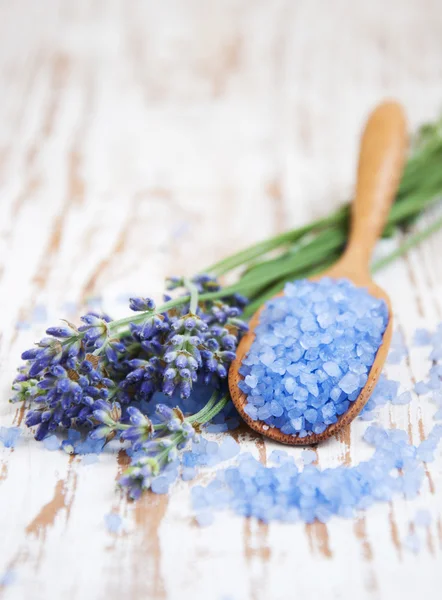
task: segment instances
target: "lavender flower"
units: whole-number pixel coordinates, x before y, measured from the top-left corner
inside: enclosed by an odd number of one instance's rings
[[[121,439],[130,441],[134,450],[137,450],[148,442],[148,441],[152,436],[154,432],[154,428],[150,420],[137,408],[131,405],[127,410],[130,420],[131,426],[124,430],[121,435]]]
[[[177,390],[183,399],[189,398],[196,381],[203,382],[212,388],[222,386],[241,335],[247,326],[239,319],[244,301],[235,295],[228,299],[199,302],[197,295],[220,291],[219,283],[210,275],[198,275],[192,279],[170,278],[168,288],[182,291],[184,295],[168,299],[163,307],[159,307],[148,297],[131,298],[129,305],[133,315],[115,322],[105,315],[90,312],[82,317],[80,328],[66,321],[61,326],[49,327],[46,336],[33,348],[23,353],[24,364],[20,367],[13,386],[13,400],[30,404],[25,423],[30,427],[36,427],[35,439],[41,440],[60,429],[66,429],[70,437],[77,428],[89,428],[89,434],[82,444],[101,446],[115,438],[125,443],[134,459],[119,483],[136,499],[149,486],[160,471],[170,472],[179,449],[198,435],[198,423],[213,414],[202,409],[197,415],[185,416],[179,408],[170,408],[163,404],[157,405],[153,424],[142,409],[157,391],[172,396]],[[62,447],[71,451],[73,447],[69,437]]]
[[[130,416],[131,426],[121,434],[121,438],[132,442],[132,448],[135,452],[130,466],[123,474],[119,481],[119,485],[127,490],[131,499],[138,499],[142,492],[150,488],[154,477],[164,470],[168,464],[173,463],[177,456],[177,449],[184,447],[189,440],[195,439],[198,427],[190,422],[178,407],[172,408],[164,404],[157,404],[156,413],[161,422],[157,427],[156,432],[150,420],[135,407],[129,407],[128,412]]]
[[[97,401],[93,406],[92,417],[99,425],[90,433],[89,437],[94,440],[104,439],[109,441],[115,437],[122,415],[121,405],[117,402],[110,403],[102,401]]]
[[[165,340],[163,358],[167,365],[163,375],[163,384],[162,391],[168,395],[172,395],[176,387],[179,387],[182,398],[188,398],[191,392],[192,385],[197,379],[198,370],[202,365],[201,353],[199,348],[203,343],[204,335],[208,328],[207,324],[197,315],[188,314],[175,320],[172,325],[172,331]]]
[[[151,485],[153,477],[157,475],[159,471],[159,467],[158,463],[155,459],[148,456],[142,456],[132,461],[131,465],[124,473],[121,477],[118,482],[121,487],[126,489],[129,495],[133,500],[137,500],[145,490],[149,489]]]
[[[157,389],[161,389],[161,379],[164,368],[158,356],[153,356],[150,358],[139,358],[128,360],[125,366],[129,368],[124,380],[120,384],[120,389],[127,391],[129,400],[131,397],[137,401],[145,400],[149,400]]]
[[[83,334],[83,338],[87,345],[91,345],[97,349],[105,345],[109,336],[109,324],[110,319],[100,317],[93,313],[82,316],[81,319],[85,325],[82,326],[77,330]]]
[[[154,301],[150,298],[133,297],[135,298],[130,298],[129,305],[131,310],[136,311],[154,311],[156,306]]]
[[[218,291],[222,288],[221,287],[216,278],[208,274],[199,274],[190,279],[191,283],[195,285],[197,289],[200,294],[204,293],[208,293]],[[166,289],[170,290],[174,290],[180,288],[186,288],[186,280],[182,277],[173,276],[166,279]]]
[[[156,412],[160,419],[164,424],[168,431],[182,434],[184,439],[191,439],[195,438],[197,431],[185,418],[180,408],[176,407],[172,409],[166,405],[162,404],[158,404],[156,408]]]
[[[45,373],[36,385],[37,390],[32,397],[34,408],[28,412],[25,423],[29,426],[39,425],[36,435],[36,439],[42,439],[49,433],[54,431],[60,426],[66,428],[71,427],[74,422],[78,425],[93,425],[92,414],[97,407],[96,403],[107,398],[115,386],[113,381],[105,376],[98,364],[95,368],[88,358],[76,365],[76,370],[65,368],[59,364],[47,368]]]

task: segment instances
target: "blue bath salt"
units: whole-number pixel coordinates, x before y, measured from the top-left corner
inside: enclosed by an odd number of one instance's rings
[[[413,338],[413,345],[418,346],[426,346],[431,344],[431,334],[427,329],[421,328],[415,331]]]
[[[54,451],[59,450],[61,446],[61,442],[56,435],[51,435],[43,440],[44,445],[47,450]]]
[[[198,523],[198,525],[202,527],[206,527],[212,524],[214,520],[214,516],[212,512],[204,510],[196,514],[196,519]]]
[[[387,430],[371,424],[364,433],[364,440],[375,448],[372,457],[354,466],[322,469],[315,465],[305,463],[302,470],[282,451],[274,451],[269,458],[273,466],[266,466],[249,453],[239,454],[237,464],[217,473],[217,478],[206,487],[196,485],[192,490],[192,504],[197,516],[210,514],[212,510],[230,509],[240,516],[255,517],[265,522],[277,521],[292,522],[300,521],[310,523],[316,520],[327,522],[333,515],[348,518],[378,502],[390,502],[396,496],[402,495],[407,499],[417,498],[425,473],[421,456],[424,444],[425,458],[432,461],[434,452],[442,438],[442,426],[435,425],[426,440],[417,447],[410,444],[407,431],[398,429]],[[416,515],[416,524],[423,525],[428,523],[428,514]]]
[[[390,351],[387,358],[387,363],[392,364],[400,364],[404,358],[408,356],[408,350],[405,343],[404,337],[401,331],[395,331],[392,337]]]
[[[427,393],[428,393],[429,390],[427,385],[426,385],[424,381],[419,381],[415,384],[414,391],[419,395],[423,395]]]
[[[410,391],[406,391],[392,399],[392,404],[397,405],[404,405],[408,404],[412,401],[412,397]]]
[[[0,427],[0,441],[5,448],[14,448],[17,442],[21,435],[22,431],[20,427]]]
[[[431,513],[427,510],[425,509],[421,509],[416,512],[414,519],[414,523],[416,526],[423,527],[428,527],[431,525],[432,521]]]
[[[158,494],[164,494],[168,492],[170,483],[167,477],[163,475],[154,478],[151,485],[151,489],[153,493]]]
[[[404,542],[404,544],[406,548],[410,551],[415,554],[418,554],[420,550],[421,546],[421,542],[419,537],[417,533],[415,532],[411,532],[405,537]]]
[[[183,481],[189,481],[195,478],[197,473],[196,469],[193,467],[184,467],[182,471],[182,475],[181,476]]]
[[[434,424],[426,439],[415,446],[410,441],[408,431],[397,429],[388,430],[372,424],[364,431],[363,440],[375,448],[373,455],[367,460],[351,466],[341,465],[334,468],[322,469],[314,461],[316,454],[311,450],[304,450],[300,454],[302,461],[297,460],[285,450],[277,448],[269,454],[267,464],[263,464],[248,452],[239,454],[232,466],[217,471],[216,480],[205,487],[196,485],[192,490],[192,504],[198,520],[206,523],[212,519],[214,510],[228,509],[241,516],[253,516],[265,522],[277,521],[290,522],[311,522],[316,519],[324,522],[335,516],[352,517],[360,510],[367,510],[373,503],[390,502],[394,497],[403,496],[407,501],[417,498],[425,476],[425,464],[434,461],[440,452],[442,437],[442,425],[439,421],[442,417],[442,364],[432,364],[430,374],[436,385],[431,391],[431,400],[435,407]],[[382,375],[360,417],[369,419],[389,402],[399,410],[413,399],[410,390],[399,393],[400,384]],[[405,540],[406,546],[414,552],[418,552],[421,544],[417,532],[432,525],[432,516],[426,508],[417,511],[412,522],[416,529]],[[442,326],[431,336],[431,345],[436,348],[442,345]]]
[[[303,438],[313,434],[320,434],[346,412],[359,395],[366,382],[388,322],[388,309],[385,302],[370,295],[366,289],[357,287],[348,280],[324,278],[316,282],[301,280],[286,284],[284,295],[273,299],[266,304],[255,331],[256,337],[240,368],[240,373],[244,378],[238,385],[247,397],[244,411],[253,420],[258,420],[278,429],[283,433]]]
[[[383,406],[390,402],[394,404],[397,403],[399,389],[400,385],[398,381],[388,380],[382,373],[370,397],[360,414],[360,418],[364,420],[368,420],[372,419],[376,411]]]
[[[308,465],[314,463],[317,459],[317,455],[315,451],[311,450],[305,450],[301,453],[301,457],[304,465]]]
[[[16,573],[15,571],[11,569],[7,569],[1,576],[0,574],[0,589],[5,588],[15,582],[17,578]]]
[[[123,524],[122,518],[117,514],[113,513],[110,513],[105,515],[104,520],[105,520],[105,524],[109,532],[114,533],[118,533],[120,530]]]

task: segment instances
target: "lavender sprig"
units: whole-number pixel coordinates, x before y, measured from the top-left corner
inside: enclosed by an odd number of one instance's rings
[[[157,408],[157,412],[161,419],[163,427],[153,431],[150,438],[135,446],[139,451],[133,456],[130,467],[124,472],[119,481],[120,487],[126,490],[131,498],[135,500],[139,498],[144,491],[150,489],[154,478],[160,474],[167,464],[175,460],[178,449],[184,448],[188,441],[195,439],[199,435],[200,427],[209,421],[224,408],[229,400],[228,394],[224,394],[220,399],[216,401],[218,395],[215,391],[208,402],[198,413],[186,418],[179,408],[172,409],[167,406],[159,404]],[[137,437],[138,444],[141,439]]]
[[[62,326],[48,328],[46,336],[33,348],[21,354],[25,363],[20,369],[13,386],[15,394],[12,401],[30,401],[30,409],[25,420],[28,426],[37,426],[36,439],[40,440],[59,428],[86,427],[92,431],[91,438],[110,440],[128,425],[125,421],[136,418],[136,406],[140,402],[149,401],[157,391],[172,396],[177,389],[182,398],[189,398],[196,380],[200,379],[207,384],[218,388],[227,376],[228,369],[241,334],[248,327],[239,319],[244,300],[235,296],[221,301],[217,299],[200,301],[200,294],[219,292],[220,286],[212,276],[199,275],[191,279],[171,278],[167,287],[183,291],[182,295],[168,300],[158,309],[151,298],[131,298],[129,303],[134,316],[112,321],[107,315],[88,313],[81,318],[82,324],[79,328],[66,321]],[[125,433],[126,439],[135,434],[135,428],[142,425],[132,423],[132,430]],[[120,406],[118,418],[114,414],[116,406]]]

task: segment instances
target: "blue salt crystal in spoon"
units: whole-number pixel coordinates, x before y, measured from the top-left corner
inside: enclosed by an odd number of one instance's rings
[[[366,383],[389,320],[388,308],[385,301],[371,296],[366,289],[357,287],[346,279],[336,280],[324,277],[318,281],[302,280],[287,284],[283,295],[268,302],[261,314],[259,324],[255,329],[255,338],[239,369],[242,378],[237,386],[245,395],[244,412],[252,421],[259,421],[289,436],[297,436],[305,441],[313,434],[320,435],[331,425],[337,423],[359,396]]]

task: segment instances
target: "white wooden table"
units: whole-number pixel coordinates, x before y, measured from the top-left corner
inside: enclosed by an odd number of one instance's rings
[[[392,95],[404,101],[412,129],[425,120],[436,118],[442,105],[442,6],[439,0],[371,0],[367,2],[304,0],[161,0],[0,1],[0,425],[21,423],[21,411],[8,404],[10,384],[21,353],[61,316],[78,317],[86,300],[100,296],[104,307],[117,316],[123,314],[122,293],[160,294],[164,274],[190,273],[251,242],[326,213],[351,195],[359,131],[370,108],[383,96]],[[93,465],[44,448],[27,432],[13,451],[0,447],[0,574],[9,574],[0,595],[8,600],[143,599],[271,600],[331,598],[340,600],[440,598],[442,579],[442,458],[430,465],[419,499],[376,506],[352,521],[333,519],[329,525],[265,525],[228,514],[218,515],[215,524],[201,530],[191,519],[189,483],[178,484],[170,496],[149,496],[131,505],[114,490],[120,467],[116,455],[104,455]],[[441,318],[442,237],[440,233],[378,276],[394,303],[396,318],[408,341],[417,325],[435,326]],[[410,406],[383,410],[382,424],[408,428],[415,444],[431,429],[431,406],[416,396]],[[367,452],[360,442],[360,424],[355,423],[349,434],[318,448],[320,466],[358,462]],[[408,362],[386,370],[407,389],[429,369],[425,351],[413,349]],[[421,553],[415,555],[403,545],[417,509],[424,507],[435,515],[431,526],[423,532]],[[265,459],[272,445],[244,433],[240,444]],[[125,532],[115,535],[105,526],[104,515],[114,512],[124,518]]]

